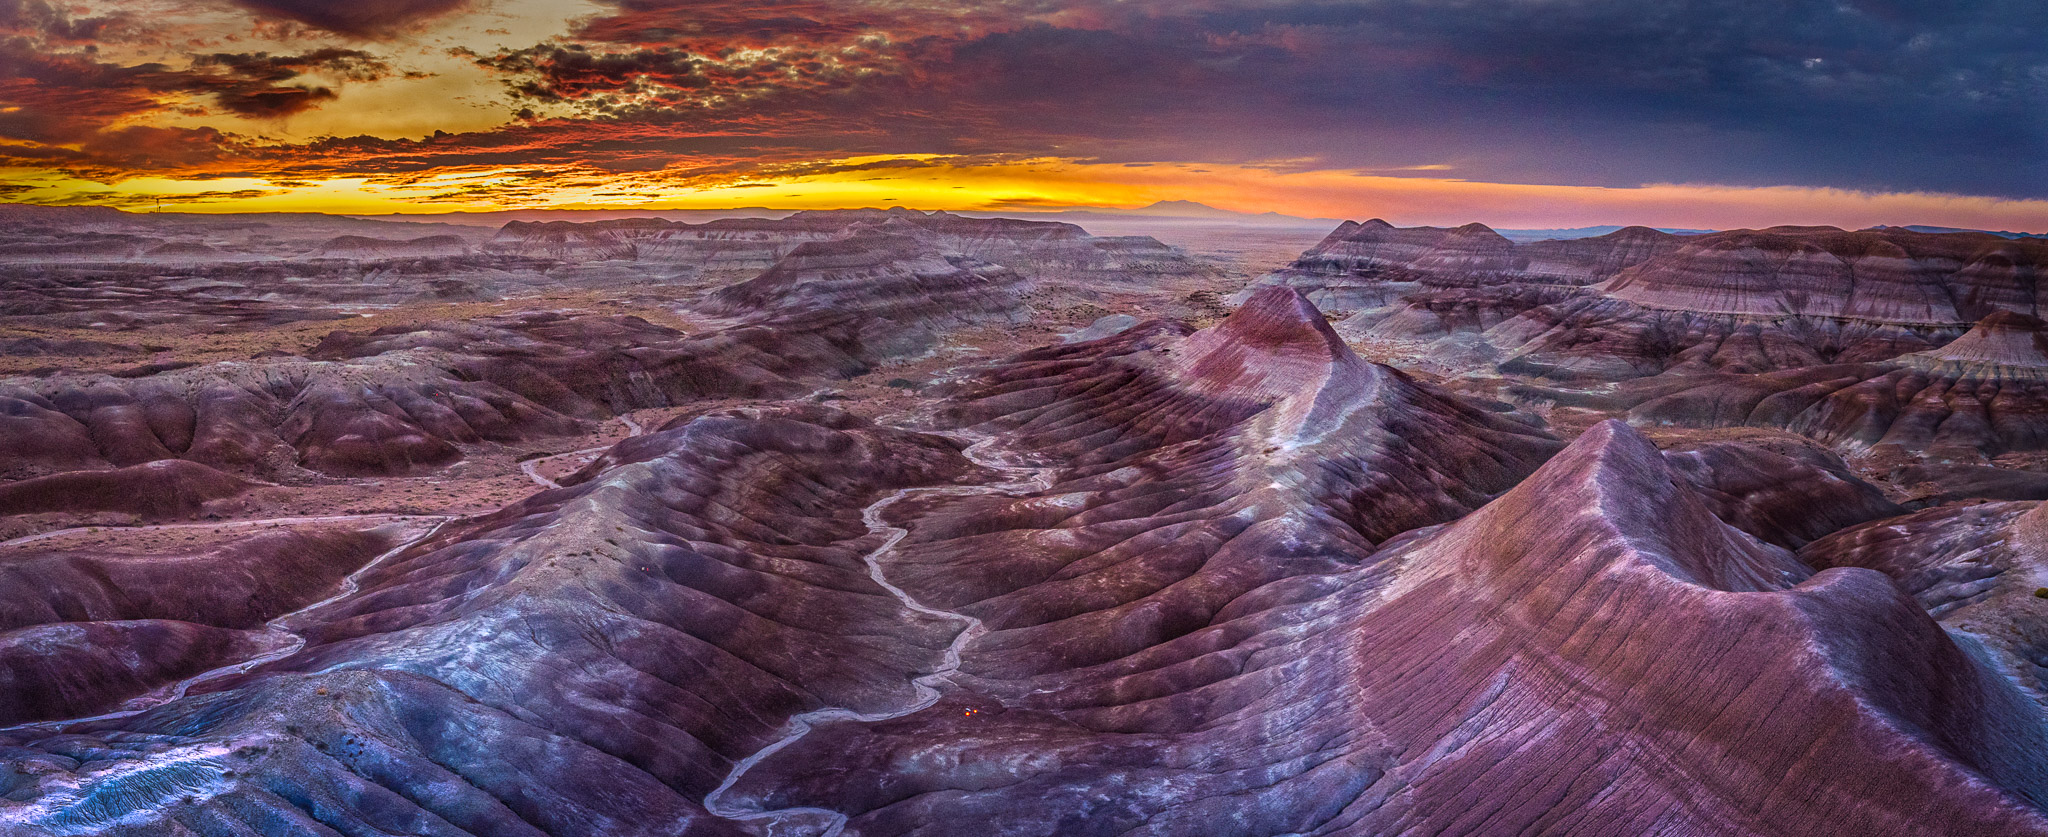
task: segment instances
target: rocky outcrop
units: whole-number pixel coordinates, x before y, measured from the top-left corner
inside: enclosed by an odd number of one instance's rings
[[[2048,382],[2048,326],[2035,316],[2009,311],[1998,311],[1987,316],[1961,337],[1937,348],[1905,355],[1898,359],[1903,364],[1945,379],[2002,382]]]
[[[2048,245],[2010,240],[1986,234],[1925,234],[1894,230],[1847,232],[1830,227],[1778,227],[1760,231],[1736,231],[1698,236],[1672,252],[1620,273],[1601,287],[1607,295],[1650,308],[1736,315],[1828,317],[1897,324],[1942,325],[1966,324],[1999,309],[2031,312],[2039,306],[2033,279],[2048,260]]]
[[[1501,373],[1544,378],[1571,384],[1589,384],[1654,376],[1711,373],[1756,373],[1830,364],[1880,361],[1942,344],[1958,333],[1959,328],[1913,326],[1828,318],[1762,319],[1647,308],[1611,298],[1582,294],[1576,298],[1532,309],[1500,322],[1480,336],[1500,358],[1495,368]]]

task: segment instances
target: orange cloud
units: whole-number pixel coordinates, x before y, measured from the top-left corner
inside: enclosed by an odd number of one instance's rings
[[[1400,224],[1457,224],[1476,220],[1504,228],[1557,227],[1625,223],[1715,229],[1793,224],[1828,224],[1851,229],[1889,223],[1997,229],[2048,230],[2048,202],[1923,193],[1874,193],[1822,188],[1665,184],[1628,188],[1496,183],[1330,170],[1291,171],[1259,166],[1182,163],[1112,164],[1060,158],[983,158],[931,155],[873,155],[770,164],[701,160],[689,166],[634,172],[610,172],[575,166],[475,166],[405,174],[312,178],[250,176],[212,179],[141,178],[109,183],[21,170],[11,177],[31,186],[8,196],[11,201],[42,203],[146,204],[161,195],[190,211],[450,212],[524,208],[597,209],[713,209],[754,206],[794,209],[894,206],[957,210],[1037,210],[1087,206],[1137,207],[1160,200],[1186,199],[1246,212],[1274,211],[1308,217],[1347,218],[1383,217]]]

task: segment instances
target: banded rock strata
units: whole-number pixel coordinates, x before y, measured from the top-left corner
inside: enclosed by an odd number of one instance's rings
[[[1642,390],[1650,398],[1630,411],[1632,421],[1697,426],[1747,425],[1789,429],[1835,445],[1856,449],[1892,444],[1909,451],[1966,451],[1990,457],[2004,452],[2048,450],[2048,341],[2042,321],[2028,315],[2000,311],[1988,316],[1968,333],[1945,346],[1877,363],[1825,365],[1753,375],[1712,375],[1687,377]]]
[[[256,655],[248,671],[185,655],[130,623],[186,619],[206,600],[187,572],[94,585],[107,560],[73,554],[23,562],[40,609],[22,630],[53,630],[45,646],[162,648],[166,666],[96,674],[95,687],[62,694],[95,707],[140,699],[138,714],[0,730],[0,826],[25,835],[2048,834],[2048,719],[2036,680],[2008,678],[2034,650],[1985,640],[1991,623],[2031,630],[2029,555],[1950,549],[1987,531],[2032,550],[2032,503],[1903,516],[1836,455],[1762,434],[1658,448],[1612,420],[1567,444],[1506,405],[1462,397],[1359,358],[1307,299],[1286,286],[1251,293],[1227,320],[1198,331],[1183,322],[1143,321],[1115,334],[1030,351],[969,373],[909,425],[880,424],[816,404],[726,408],[620,443],[560,488],[418,534],[364,566],[361,549],[312,562],[295,587],[208,628],[266,630],[245,646],[188,632],[191,645]],[[922,289],[952,309],[982,307],[1000,323],[1017,299],[1015,273],[919,250],[923,268],[864,275],[831,245],[797,252],[783,270],[725,296],[736,324],[700,337],[639,321],[547,316],[336,338],[322,352],[340,362],[468,351],[463,381],[488,381],[492,363],[546,367],[558,339],[649,358],[655,344],[793,331],[849,283]],[[2025,335],[1987,332],[1928,363],[2024,366]],[[620,376],[543,375],[562,386],[521,397],[562,414],[607,409],[613,393],[575,387]],[[1996,613],[1953,634],[1936,621],[1981,604]],[[919,292],[878,295],[909,312],[924,310]]]
[[[1144,287],[1163,278],[1216,278],[1217,269],[1148,237],[1095,237],[1073,224],[1009,219],[981,219],[898,208],[886,210],[801,211],[785,219],[721,219],[697,225],[644,218],[597,222],[516,222],[506,225],[486,248],[495,253],[578,262],[615,260],[657,264],[682,272],[690,279],[714,286],[750,279],[805,244],[833,240],[867,230],[919,238],[948,253],[1009,267],[1036,281]]]
[[[1453,229],[1402,229],[1374,222],[1343,227],[1290,266],[1261,281],[1297,287],[1331,310],[1358,312],[1342,327],[1347,334],[1427,341],[1441,358],[1469,367],[1572,381],[1614,381],[1667,373],[1769,371],[1835,363],[1877,361],[1936,347],[1963,333],[1971,323],[2000,309],[2030,314],[2041,310],[2037,279],[2048,260],[2048,245],[1983,234],[1930,234],[1894,229],[1849,232],[1827,227],[1787,227],[1680,236],[1634,227],[1596,238],[1514,244],[1478,224]]]

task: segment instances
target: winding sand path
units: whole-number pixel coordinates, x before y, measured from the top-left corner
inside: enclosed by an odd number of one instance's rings
[[[957,496],[1042,491],[1050,487],[1055,467],[1015,464],[989,449],[996,439],[985,436],[962,451],[965,456],[978,465],[993,470],[1007,479],[986,485],[902,488],[866,507],[862,517],[871,532],[887,534],[883,543],[863,557],[872,579],[912,611],[962,622],[962,629],[946,650],[940,666],[931,673],[914,678],[914,699],[893,711],[865,714],[846,708],[825,708],[793,716],[787,724],[784,735],[736,764],[720,785],[705,797],[703,805],[711,814],[728,819],[764,823],[768,834],[778,834],[777,826],[789,825],[800,829],[825,825],[820,837],[839,837],[848,819],[844,813],[820,808],[753,809],[725,800],[726,794],[752,769],[771,755],[805,737],[820,723],[832,721],[882,721],[905,716],[933,705],[940,697],[939,685],[960,669],[964,648],[987,632],[981,619],[927,606],[887,579],[883,559],[893,552],[910,530],[887,523],[883,516],[890,507],[912,496],[935,494]],[[939,434],[970,439],[969,434]]]

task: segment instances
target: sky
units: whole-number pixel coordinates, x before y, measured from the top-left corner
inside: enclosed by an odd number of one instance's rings
[[[1919,224],[2048,232],[2048,3],[2032,0],[634,0],[0,0],[0,202],[208,211],[443,212],[533,208],[666,209],[910,206],[925,209],[1026,210],[1193,200],[1232,210],[1417,223],[1542,227],[1619,223],[1704,228],[1806,224]]]

